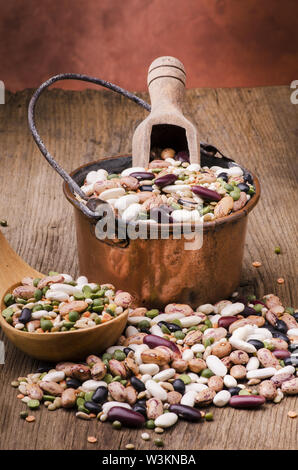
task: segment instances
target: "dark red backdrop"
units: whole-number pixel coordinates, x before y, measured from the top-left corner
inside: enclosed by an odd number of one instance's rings
[[[19,90],[28,87],[35,87],[50,76],[60,72],[71,71],[91,74],[117,83],[130,90],[145,90],[147,68],[152,60],[161,55],[174,55],[184,62],[188,76],[187,87],[247,86],[288,84],[294,79],[298,79],[298,0],[8,0],[0,0],[0,79],[4,81],[8,89]],[[86,85],[67,82],[64,86],[76,89]]]

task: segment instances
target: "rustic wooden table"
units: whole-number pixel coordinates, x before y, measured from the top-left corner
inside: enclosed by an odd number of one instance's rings
[[[298,106],[290,103],[290,90],[287,86],[249,89],[196,89],[187,91],[187,102],[190,118],[197,124],[202,140],[218,146],[223,152],[249,168],[259,176],[262,187],[261,200],[250,216],[240,292],[261,295],[274,292],[281,297],[285,305],[297,307],[295,257],[297,253],[297,226],[295,220],[298,203],[295,174],[298,149]],[[27,106],[33,91],[27,90],[15,94],[7,93],[6,104],[0,107],[0,182],[1,186],[0,219],[7,219],[9,227],[1,229],[15,250],[31,265],[39,271],[46,272],[52,269],[77,275],[78,271],[73,211],[62,195],[62,181],[41,156],[29,132],[27,122]],[[130,152],[133,130],[147,112],[120,96],[104,91],[67,92],[53,89],[45,93],[38,106],[37,123],[44,141],[60,163],[69,171],[84,163],[106,156]],[[30,425],[19,418],[19,412],[26,406],[16,399],[17,392],[9,385],[13,379],[33,371],[38,363],[17,350],[4,338],[6,352],[5,365],[0,366],[1,399],[0,428],[2,449],[120,449],[130,442],[134,443],[137,449],[151,449],[154,444],[140,440],[140,431],[128,430],[115,431],[108,424],[76,420],[74,413],[60,410],[52,413],[44,409],[35,413],[36,422]],[[297,420],[286,417],[289,410],[298,410],[298,398],[286,398],[280,405],[266,405],[258,411],[237,411],[233,409],[214,409],[214,422],[193,425],[181,421],[173,430],[164,434],[166,449],[297,449]],[[87,444],[87,435],[97,435],[98,444]],[[251,267],[252,260],[261,260],[262,266],[258,269]],[[274,252],[275,245],[280,245],[282,253],[277,256]],[[285,277],[284,285],[276,284],[279,277]]]

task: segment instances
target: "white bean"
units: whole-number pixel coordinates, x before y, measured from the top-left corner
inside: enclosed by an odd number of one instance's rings
[[[123,221],[125,221],[129,222],[135,220],[142,209],[142,205],[138,203],[133,203],[123,211],[122,216],[121,216]]]
[[[286,366],[278,370],[275,370],[274,376],[275,375],[276,375],[284,373],[294,374],[295,372],[295,367],[291,365],[287,365],[289,366]]]
[[[126,328],[125,335],[127,338],[134,335],[139,333],[138,329],[133,326],[129,326]]]
[[[113,199],[118,198],[126,194],[124,188],[120,187],[115,187],[117,188],[113,188],[107,189],[102,192],[101,191],[100,198],[101,200],[108,201],[109,199]]]
[[[242,176],[243,174],[243,173],[242,169],[238,166],[234,166],[230,167],[231,168],[225,170],[226,174],[227,172],[229,176]]]
[[[241,350],[242,350],[248,353],[252,353],[256,352],[256,348],[251,344],[233,337],[233,334],[229,339],[230,344],[236,349]]]
[[[159,323],[161,321],[165,321],[169,322],[176,319],[180,319],[185,317],[182,313],[176,312],[177,313],[167,314],[161,314],[153,318],[152,322],[155,324]]]
[[[79,293],[81,293],[81,289],[76,286],[74,286],[66,284],[59,283],[55,283],[50,286],[50,290],[52,291],[56,291],[63,292],[67,294],[72,295]]]
[[[157,324],[155,324],[150,328],[150,332],[155,335],[158,336],[163,337],[164,335],[164,334],[161,329]]]
[[[209,314],[213,313],[214,311],[214,306],[211,304],[202,304],[204,305],[200,305],[197,309],[197,312],[201,312],[208,315]]]
[[[88,280],[86,276],[79,276],[76,281],[77,284],[81,286],[88,284]]]
[[[209,355],[206,359],[206,362],[207,366],[215,375],[223,377],[227,374],[227,368],[223,363],[217,356],[213,355]]]
[[[37,310],[39,311],[32,312],[31,315],[32,319],[40,319],[44,316],[48,316],[49,314],[49,312],[45,310]]]
[[[59,382],[65,379],[65,373],[62,371],[54,371],[47,373],[42,379],[42,381],[48,381]]]
[[[21,330],[23,329],[25,325],[22,323],[17,323],[15,326],[16,329]]]
[[[191,349],[194,353],[203,352],[205,351],[205,348],[203,344],[194,344],[191,348]]]
[[[49,289],[46,293],[45,297],[48,299],[57,301],[62,302],[69,300],[69,295],[63,292]]]
[[[144,316],[130,316],[132,317],[128,317],[128,323],[131,325],[136,325],[142,321],[144,320]],[[149,317],[148,320],[146,317],[146,321],[147,319],[150,323],[150,321]]]
[[[186,392],[181,399],[180,403],[183,405],[185,405],[193,407],[195,402],[195,398],[197,394],[197,392],[195,391],[189,390],[191,391]]]
[[[205,389],[208,388],[207,385],[199,383],[192,383],[188,385],[186,385],[186,392],[192,391],[196,392],[200,392]]]
[[[222,407],[226,405],[229,401],[231,397],[231,395],[229,391],[225,390],[222,390],[216,394],[213,400],[213,404],[218,407]]]
[[[162,401],[166,401],[167,399],[167,393],[165,389],[164,389],[157,383],[153,380],[148,380],[145,385],[146,389],[151,393],[153,397],[160,399]]]
[[[224,385],[229,388],[234,387],[238,386],[237,385],[237,382],[235,378],[230,375],[226,375],[223,380],[224,381]]]
[[[170,412],[160,415],[158,418],[155,419],[155,426],[163,428],[167,428],[172,426],[176,423],[178,419],[178,415],[174,413]]]
[[[149,374],[152,376],[158,373],[159,371],[160,370],[158,365],[153,363],[151,364],[141,364],[139,367],[140,373],[143,374]]]
[[[130,206],[131,204],[140,202],[139,201],[139,197],[138,196],[133,194],[131,194],[123,196],[116,200],[116,202],[114,206],[118,211],[122,212]]]
[[[186,361],[190,361],[194,357],[194,353],[191,349],[187,349],[183,352],[182,357],[182,359]]]
[[[260,363],[258,358],[254,356],[252,358],[251,356],[246,366],[246,370],[248,371],[257,370],[259,367]]]
[[[226,306],[225,306],[221,312],[221,315],[224,316],[231,316],[236,315],[240,313],[244,310],[245,306],[243,303],[237,302],[235,303],[230,304]]]
[[[187,374],[191,380],[192,383],[194,383],[198,382],[199,378],[198,374],[191,372],[190,372]]]
[[[99,386],[107,387],[107,383],[104,381],[86,380],[88,381],[83,382],[81,386],[79,387],[84,391],[95,391]]]
[[[121,176],[128,176],[132,173],[137,172],[146,172],[145,168],[141,167],[132,167],[128,168],[122,171]]]
[[[247,379],[251,379],[255,378],[259,379],[271,377],[275,374],[276,370],[276,369],[272,367],[267,367],[269,368],[265,368],[254,370],[250,370],[252,371],[247,372]]]
[[[193,315],[189,315],[191,316],[185,316],[182,318],[180,318],[180,321],[183,328],[187,328],[189,327],[198,325],[202,320],[200,317]]]
[[[156,382],[162,381],[166,381],[170,379],[174,376],[176,372],[174,368],[169,368],[160,372],[153,376],[153,380],[158,381]]]
[[[118,406],[116,407],[121,407],[129,409],[131,409],[131,406],[127,403],[120,402],[114,401],[109,401],[111,402],[107,402],[102,405],[102,409],[105,414],[107,414],[110,410],[112,408]]]
[[[106,352],[106,353],[113,354],[115,354],[113,353],[117,350],[121,350],[122,352],[125,348],[125,346],[115,345],[117,346],[112,346],[107,349]]]
[[[71,275],[64,273],[62,273],[62,275],[64,279],[64,281],[68,283],[73,281],[73,277]]]
[[[152,379],[152,376],[149,374],[145,374],[141,376],[141,381],[144,383],[148,382],[147,381]]]

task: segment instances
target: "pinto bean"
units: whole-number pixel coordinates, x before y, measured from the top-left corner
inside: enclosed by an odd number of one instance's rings
[[[197,343],[199,343],[203,335],[201,331],[199,330],[193,330],[189,332],[188,332],[184,339],[184,343],[189,346],[191,346]]]
[[[153,363],[159,365],[159,366],[167,364],[168,360],[168,355],[164,352],[161,350],[157,350],[157,348],[153,349],[150,349],[146,350],[141,353],[141,358],[144,364],[145,363]]]
[[[212,354],[220,358],[223,358],[227,356],[231,353],[232,349],[232,348],[231,344],[227,341],[219,341],[212,346]]]
[[[186,304],[181,304],[171,303],[173,304],[168,304],[165,308],[165,313],[167,314],[176,313],[180,313],[186,316],[189,316],[193,314],[194,313],[192,307]]]
[[[110,394],[113,399],[114,400],[118,402],[125,402],[127,397],[125,387],[119,382],[116,381],[109,384],[108,385],[108,390]]]
[[[93,380],[101,380],[105,375],[107,371],[107,369],[106,365],[100,360],[96,362],[91,369],[91,375]]]
[[[276,387],[275,387],[274,383],[270,380],[266,380],[262,381],[259,387],[259,393],[260,395],[265,397],[267,401],[272,401],[275,397],[277,393]]]
[[[287,395],[294,395],[298,394],[298,377],[287,381],[283,382],[281,388],[282,392],[286,394]]]
[[[121,292],[117,294],[116,295],[114,301],[115,304],[124,308],[128,308],[131,304],[133,300],[133,299],[132,295],[127,292]]]
[[[279,298],[276,296],[272,294],[270,294],[266,296],[266,302],[265,302],[268,309],[269,309],[274,306],[278,305],[282,305],[282,304]]]
[[[249,356],[248,355],[245,351],[239,350],[234,350],[236,351],[232,351],[230,355],[230,358],[233,363],[237,365],[243,364],[247,364],[249,360]]]
[[[170,405],[175,404],[179,404],[181,400],[182,396],[182,394],[176,391],[172,391],[167,394],[167,401]]]
[[[188,362],[182,359],[174,359],[176,360],[172,361],[171,366],[179,373],[185,372],[187,370],[188,366]]]
[[[64,390],[64,388],[60,385],[58,383],[51,381],[52,382],[42,381],[39,383],[40,388],[49,394],[55,396],[61,396]]]
[[[264,368],[270,367],[274,367],[276,368],[280,366],[278,360],[271,351],[265,348],[262,348],[257,351],[257,356],[260,362]]]
[[[36,289],[34,286],[27,285],[25,286],[19,286],[14,289],[12,293],[14,297],[19,297],[26,300],[33,297]]]
[[[63,316],[67,315],[71,311],[73,311],[82,312],[88,308],[88,303],[84,301],[80,300],[76,300],[78,301],[72,301],[68,303],[63,303],[59,305],[59,313]]]
[[[135,191],[137,190],[139,186],[139,182],[138,179],[132,176],[128,176],[124,177],[121,177],[119,180],[120,185],[125,189],[131,191]]]
[[[43,392],[39,385],[35,383],[31,383],[33,384],[27,384],[27,393],[30,398],[34,400],[41,400],[43,396]]]
[[[131,312],[130,312],[128,316],[130,317],[134,317],[134,316],[136,317],[145,316],[146,312],[147,312],[147,308],[139,307],[140,308],[136,308]]]
[[[159,416],[163,414],[163,405],[161,400],[157,398],[149,398],[151,399],[147,400],[146,405],[147,415],[148,419],[152,419],[154,420]]]
[[[227,331],[225,328],[219,327],[217,328],[212,328],[208,330],[204,333],[204,339],[213,338],[214,338],[214,341],[218,341],[227,336]]]
[[[124,361],[124,365],[126,368],[129,374],[138,375],[139,373],[139,368],[133,357],[128,357],[130,356],[126,357]]]
[[[118,360],[112,359],[109,361],[109,366],[111,373],[115,376],[121,376],[122,380],[123,379],[127,378],[127,370],[124,364]]]
[[[65,408],[73,408],[76,402],[76,398],[77,394],[76,395],[76,390],[72,388],[67,388],[67,389],[63,391],[61,398],[62,407]]]
[[[291,315],[287,313],[285,313],[281,318],[281,320],[285,322],[289,330],[290,329],[298,328],[298,324],[294,317]]]
[[[57,363],[56,368],[57,371],[63,371],[65,374],[65,376],[70,377],[72,374],[73,367],[77,365],[76,364],[72,362],[59,362],[61,363]]]
[[[246,376],[246,368],[242,365],[235,365],[231,367],[230,371],[230,375],[236,379],[240,379],[240,380],[245,378]]]
[[[39,288],[37,289],[42,289],[54,283],[62,283],[64,282],[64,278],[63,275],[59,274],[58,275],[48,276],[40,280],[37,287]]]
[[[222,390],[224,385],[223,378],[219,376],[213,376],[208,379],[208,387],[216,392],[218,392]]]
[[[125,388],[126,398],[126,402],[130,404],[130,405],[134,405],[136,403],[137,399],[137,393],[134,387],[130,386],[129,386]]]
[[[75,378],[83,382],[84,381],[91,379],[91,373],[90,368],[82,364],[75,364],[75,365],[71,367],[71,371],[70,376],[71,377]]]
[[[197,358],[192,358],[188,363],[189,370],[195,373],[199,373],[200,372],[207,367],[206,364],[206,363],[203,359]]]
[[[146,333],[139,333],[128,337],[125,341],[124,344],[125,346],[129,346],[131,344],[143,344],[143,340],[146,335],[147,337]]]
[[[205,406],[211,403],[212,403],[213,399],[214,398],[216,394],[214,390],[209,389],[211,388],[206,388],[208,389],[205,389],[200,392],[198,392],[195,398],[195,404],[197,404],[199,406]]]

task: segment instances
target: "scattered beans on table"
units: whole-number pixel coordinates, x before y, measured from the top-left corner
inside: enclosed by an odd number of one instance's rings
[[[70,274],[61,274],[51,271],[47,277],[34,279],[30,277],[22,278],[21,285],[15,288],[12,292],[5,295],[4,302],[6,308],[2,311],[2,315],[11,326],[23,332],[38,333],[49,333],[71,331],[88,328],[107,322],[127,311],[133,300],[132,296],[127,292],[119,291],[111,284],[105,284],[101,285],[89,282],[85,276],[79,276],[75,282]],[[123,353],[119,351],[118,355],[122,357]]]
[[[180,158],[183,152],[176,153],[174,149],[164,149],[161,153],[161,159],[151,161],[148,168],[138,167],[133,167],[123,170],[121,174],[110,174],[104,169],[90,171],[87,175],[81,188],[84,193],[95,206],[98,199],[109,203],[118,217],[127,222],[158,223],[205,222],[224,217],[233,212],[240,210],[255,193],[255,189],[251,175],[243,171],[241,167],[235,164],[229,168],[225,168],[218,166],[202,167],[198,164],[191,163],[185,158]]]
[[[298,334],[297,311],[290,307],[283,307],[279,298],[271,293],[258,300],[253,295],[246,298],[233,297],[213,304],[200,305],[195,311],[188,305],[168,304],[163,312],[142,308],[137,311],[138,316],[134,317],[134,310],[129,308],[128,323],[117,344],[110,347],[100,356],[89,355],[83,363],[61,362],[53,366],[44,364],[35,372],[11,382],[12,387],[17,387],[28,410],[38,410],[42,403],[50,410],[54,411],[60,408],[73,409],[79,419],[89,420],[96,418],[102,422],[110,422],[115,431],[125,427],[145,428],[159,434],[174,426],[180,419],[191,422],[213,421],[213,413],[208,410],[209,406],[257,409],[267,402],[278,404],[284,397],[298,394],[297,358],[298,350]],[[23,411],[20,416],[30,422],[33,418]],[[163,446],[162,439],[154,439],[154,445]],[[151,436],[143,431],[141,439],[148,440]],[[145,334],[142,330],[144,320],[148,323]],[[162,331],[160,324],[167,327],[166,333]],[[185,336],[176,336],[177,331],[183,332]],[[296,412],[290,412],[288,416],[294,418]],[[279,321],[284,323],[281,331]],[[280,351],[288,353],[280,356]],[[78,374],[78,370],[85,372]]]

